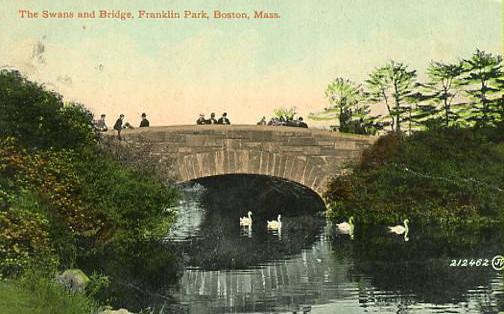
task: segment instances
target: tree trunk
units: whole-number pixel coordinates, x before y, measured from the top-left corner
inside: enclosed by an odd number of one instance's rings
[[[394,120],[394,116],[392,114],[390,106],[388,102],[388,97],[387,97],[385,92],[383,90],[382,94],[383,98],[384,98],[385,102],[389,115],[391,118],[391,127],[392,131],[394,131],[394,127],[395,125]]]
[[[449,127],[449,105],[447,101],[448,94],[445,90],[444,104],[445,114],[445,127]]]
[[[400,104],[398,92],[397,82],[394,82],[394,95],[396,114],[396,132],[399,133],[401,132],[401,127],[400,114],[399,110],[400,108]]]

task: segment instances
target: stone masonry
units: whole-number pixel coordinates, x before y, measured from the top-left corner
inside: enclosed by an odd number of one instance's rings
[[[151,156],[159,160],[171,160],[174,164],[174,181],[181,182],[209,176],[229,174],[251,174],[275,176],[299,183],[322,195],[329,177],[341,174],[349,162],[357,160],[362,150],[371,145],[377,138],[344,134],[317,129],[309,129],[286,127],[239,125],[226,126],[218,125],[192,125],[190,126],[176,126],[141,128],[122,131],[124,141],[134,147],[148,142]]]

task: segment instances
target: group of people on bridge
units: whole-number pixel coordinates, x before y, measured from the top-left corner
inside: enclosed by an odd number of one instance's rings
[[[269,122],[266,121],[266,117],[264,115],[261,120],[256,124],[259,125],[282,126],[299,127],[304,128],[308,128],[308,125],[304,122],[302,116],[297,119],[286,119],[282,117],[279,118],[275,117],[271,118]],[[221,117],[217,121],[215,113],[212,112],[209,119],[206,119],[204,114],[200,114],[198,119],[196,121],[196,125],[210,125],[215,124],[226,125],[230,125],[231,123],[227,116],[226,112],[223,113]]]
[[[113,128],[115,130],[118,132],[118,138],[121,139],[121,130],[127,128],[131,129],[135,128],[129,123],[124,121],[125,115],[121,113],[119,117],[116,121]],[[101,114],[100,119],[96,120],[94,124],[97,130],[101,132],[105,132],[109,130],[108,129],[105,119],[106,119],[106,114]],[[141,120],[139,126],[140,128],[145,127],[149,127],[150,123],[147,117],[146,113],[142,113],[141,116]]]
[[[257,125],[286,126],[308,128],[308,125],[304,122],[302,117],[295,119],[285,119],[282,117],[279,118],[275,117],[271,118],[269,122],[266,122],[266,118],[264,115]],[[213,124],[228,125],[232,124],[231,123],[225,111],[220,118],[216,120],[216,115],[212,112],[209,119],[206,119],[204,114],[200,114],[199,118],[195,121],[197,125],[211,125]],[[113,129],[117,131],[119,140],[121,137],[121,130],[128,128],[131,129],[135,128],[130,123],[124,122],[125,114],[120,114],[113,127]],[[107,115],[101,113],[100,119],[93,122],[98,131],[103,132],[109,131],[105,120]],[[150,126],[150,123],[147,117],[146,113],[141,113],[141,120],[139,126],[141,128]]]
[[[213,124],[230,125],[231,123],[227,116],[227,114],[225,111],[222,115],[218,120],[214,117],[216,117],[215,113],[212,112],[209,119],[206,119],[204,114],[200,114],[198,119],[196,120],[196,124],[199,125],[209,125]]]
[[[302,116],[297,119],[285,119],[282,117],[279,118],[275,117],[271,118],[269,122],[266,122],[266,118],[264,115],[261,120],[256,124],[259,125],[280,126],[300,127],[303,128],[308,128],[308,125],[304,122]]]

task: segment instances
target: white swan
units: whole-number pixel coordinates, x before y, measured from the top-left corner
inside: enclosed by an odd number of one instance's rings
[[[353,220],[353,216],[351,216],[348,222],[344,222],[337,224],[336,225],[337,228],[339,233],[346,234],[353,234],[354,228]]]
[[[252,220],[252,212],[250,211],[248,211],[248,217],[240,217],[240,226],[251,226],[253,221]]]
[[[277,230],[281,229],[282,225],[281,219],[281,215],[279,214],[277,218],[277,220],[267,221],[267,228],[270,229]]]
[[[394,233],[398,235],[406,234],[406,237],[409,230],[409,229],[408,225],[409,221],[408,219],[405,219],[403,223],[404,223],[404,227],[403,225],[389,226],[389,231],[390,233]]]

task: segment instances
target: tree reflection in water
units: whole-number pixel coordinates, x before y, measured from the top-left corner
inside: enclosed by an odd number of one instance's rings
[[[410,241],[404,243],[403,238],[383,235],[384,231],[380,229],[365,230],[358,233],[356,241],[352,242],[350,248],[338,239],[334,239],[333,244],[335,252],[339,248],[346,247],[354,264],[351,273],[366,275],[370,278],[371,285],[381,290],[390,292],[407,299],[413,303],[454,304],[461,302],[467,302],[468,297],[475,296],[483,298],[474,301],[481,303],[482,308],[492,307],[503,301],[502,296],[492,300],[486,297],[490,295],[492,282],[499,284],[498,275],[490,266],[486,267],[450,267],[450,262],[454,259],[486,259],[491,260],[493,256],[503,251],[502,234],[494,232],[452,234],[448,236],[440,231],[423,228],[410,234]],[[502,283],[499,291],[502,293]]]
[[[316,194],[298,185],[279,179],[255,176],[224,176],[197,180],[205,189],[186,188],[184,200],[180,207],[179,225],[167,237],[166,242],[149,245],[142,244],[122,254],[111,253],[100,261],[100,267],[107,273],[127,284],[116,285],[113,304],[137,311],[147,307],[157,310],[164,309],[166,313],[283,312],[311,307],[313,312],[330,313],[347,313],[369,311],[384,313],[433,312],[495,313],[503,310],[504,291],[501,274],[488,267],[449,267],[450,260],[460,258],[489,258],[504,251],[502,237],[495,233],[447,235],[439,230],[426,230],[412,224],[408,242],[387,233],[385,227],[376,229],[363,229],[357,222],[354,240],[347,235],[338,235],[332,227],[325,224],[323,215],[324,205]],[[274,219],[280,212],[283,219],[281,238],[266,229],[266,220]],[[239,217],[244,216],[249,210],[253,212],[253,226],[251,234],[239,227]]]

